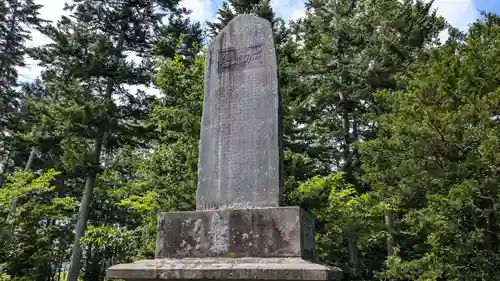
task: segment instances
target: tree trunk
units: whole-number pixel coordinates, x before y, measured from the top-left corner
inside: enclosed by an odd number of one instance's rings
[[[66,250],[64,242],[62,242],[57,249],[59,250],[59,255],[57,259],[56,270],[56,274],[53,279],[52,281],[60,281],[61,277],[61,273],[63,265],[64,258]]]
[[[352,157],[350,149],[351,149],[351,143],[352,139],[350,130],[351,130],[350,118],[349,113],[347,108],[348,100],[347,94],[343,93],[345,94],[341,94],[341,98],[343,105],[342,120],[343,124],[344,142],[343,152],[344,164],[344,171],[348,180],[351,180],[352,176]]]
[[[52,268],[53,258],[55,254],[52,250],[50,253],[49,251],[47,258],[44,262],[45,262],[45,274],[41,276],[40,277],[40,281],[50,281],[52,274],[53,276],[53,272]],[[43,227],[48,228],[50,228],[54,223],[54,221],[52,220],[47,220],[45,226]]]
[[[33,147],[31,150],[30,155],[24,169],[24,172],[29,172],[34,161],[36,154],[36,147]],[[13,200],[11,207],[11,212],[12,214],[16,212],[17,208],[18,199],[16,199]],[[21,196],[19,199],[25,198],[24,197],[24,196]]]
[[[92,267],[93,263],[92,258],[93,260],[92,251],[92,245],[88,245],[87,248],[85,263],[85,272],[83,276],[82,277],[83,281],[92,281],[91,274],[92,270],[93,271]]]
[[[348,104],[349,98],[347,93],[341,94],[342,105],[343,107],[342,118],[344,134],[344,144],[343,151],[344,165],[343,170],[345,174],[345,179],[347,182],[356,186],[355,184],[352,166],[352,162],[351,146],[352,138],[350,130],[351,130],[351,126],[350,115],[348,109]],[[358,251],[355,238],[350,235],[348,237],[349,263],[357,272],[358,258]]]
[[[386,244],[387,250],[387,256],[389,257],[393,255],[394,251],[394,236],[393,217],[392,213],[388,212],[385,215],[385,222],[387,229],[388,234],[387,237],[387,246]]]
[[[5,176],[8,172],[9,168],[9,164],[12,153],[12,149],[11,151],[10,149],[7,155],[3,165],[3,169],[0,175],[0,188],[2,188],[5,182],[6,176]]]
[[[36,152],[37,150],[35,146],[31,149],[29,157],[24,169],[24,172],[26,172],[30,171],[36,156]]]
[[[94,167],[89,171],[87,178],[85,187],[80,206],[77,223],[75,231],[75,235],[67,281],[77,281],[80,270],[80,264],[82,255],[82,251],[80,241],[84,234],[89,212],[94,187],[95,187],[96,178],[98,173],[95,167],[99,164],[101,153],[103,143],[107,134],[108,126],[103,124],[95,141],[95,145],[91,160]],[[109,79],[106,86],[105,99],[109,103],[112,99],[112,93],[115,85],[114,80]],[[125,30],[122,25],[122,33],[118,41],[117,46],[118,52],[121,53],[125,40]],[[119,56],[115,53],[112,61],[115,66],[118,62]]]
[[[98,174],[96,167],[99,163],[103,140],[103,138],[100,133],[95,142],[94,149],[92,153],[92,164],[93,166],[88,173],[82,199],[80,203],[78,217],[76,226],[69,271],[68,274],[68,281],[77,281],[80,270],[80,264],[82,252],[80,241],[84,235],[84,233],[88,217],[97,175]]]
[[[358,249],[356,243],[356,238],[350,235],[348,237],[348,241],[349,259],[349,263],[356,273],[358,270]]]

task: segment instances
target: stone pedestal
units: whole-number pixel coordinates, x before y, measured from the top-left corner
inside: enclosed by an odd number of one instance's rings
[[[306,259],[314,259],[314,226],[312,218],[299,207],[277,207],[273,208],[243,209],[210,210],[186,212],[160,213],[158,220],[156,258],[217,257],[226,257],[235,258],[240,257],[273,258],[278,257],[282,258],[295,257]]]
[[[278,280],[282,281],[303,280],[340,280],[342,276],[342,271],[336,268],[332,268],[307,261],[300,258],[185,258],[183,259],[160,259],[139,261],[131,264],[124,264],[111,267],[107,272],[107,277],[136,281],[167,280],[200,280],[204,279],[221,280]]]
[[[166,279],[187,280],[209,279],[230,280],[340,280],[342,276],[341,270],[314,263],[314,223],[310,216],[299,207],[277,207],[275,208],[243,209],[234,209],[165,213],[159,214],[157,234],[156,259],[139,261],[131,264],[123,264],[110,267],[107,272],[107,277],[134,281]]]

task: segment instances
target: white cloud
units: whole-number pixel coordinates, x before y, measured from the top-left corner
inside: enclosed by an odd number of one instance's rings
[[[480,16],[477,8],[475,5],[474,0],[435,0],[433,7],[437,9],[437,13],[445,18],[449,23],[463,31],[466,31],[468,24],[472,23]],[[294,20],[305,15],[304,0],[273,0],[271,3],[275,12],[286,20]],[[425,0],[426,2],[430,2],[430,0]]]
[[[466,31],[469,24],[473,22],[479,17],[479,13],[477,8],[475,5],[474,0],[436,0],[433,5],[437,9],[437,13],[445,18],[450,24],[459,29],[463,31]],[[429,2],[429,0],[426,1]]]
[[[205,21],[212,20],[214,17],[214,13],[212,7],[212,1],[210,0],[183,0],[180,2],[180,6],[188,9],[192,11],[190,15],[189,15],[192,20],[195,21],[200,22],[204,25]]]
[[[55,22],[55,21],[59,20],[61,16],[64,12],[63,9],[65,5],[65,3],[70,3],[73,1],[71,0],[34,0],[35,3],[43,6],[40,11],[40,14],[43,19]]]
[[[464,31],[467,30],[467,26],[479,17],[479,13],[474,4],[474,0],[435,0],[434,5],[439,15],[445,17],[448,22],[454,26]],[[192,11],[189,17],[204,24],[205,21],[214,20],[216,9],[213,8],[213,0],[182,0],[180,5]],[[286,21],[295,20],[305,15],[304,0],[271,0],[274,11]],[[64,4],[69,0],[35,0],[35,3],[44,5],[41,11],[42,18],[53,21],[57,21],[63,13]],[[19,70],[20,74],[22,80],[31,80],[38,76],[41,70],[33,60],[27,60],[28,66]],[[37,32],[33,32],[33,40],[28,44],[31,46],[39,46],[50,42],[49,39]],[[447,33],[446,31],[441,34],[441,40],[446,39]]]
[[[476,6],[475,5],[474,0],[435,0],[433,7],[437,9],[437,14],[444,17],[451,25],[463,31],[467,31],[468,25],[474,22],[480,15]],[[447,39],[448,35],[448,31],[443,31],[440,36],[442,42]],[[427,3],[431,0],[426,0]]]
[[[56,22],[60,19],[64,12],[63,10],[64,4],[68,2],[68,0],[36,0],[33,2],[44,6],[40,10],[40,14],[41,18],[54,22]],[[32,34],[32,40],[30,43],[31,46],[39,46],[45,44],[50,43],[49,39],[35,30]]]
[[[271,5],[276,14],[281,17],[286,21],[295,20],[305,15],[305,8],[303,0],[271,0]]]
[[[40,15],[43,19],[55,22],[55,21],[59,20],[63,12],[64,5],[67,0],[35,0],[34,2],[43,6],[40,10]],[[36,61],[27,58],[26,63],[26,67],[18,69],[19,75],[21,81],[31,81],[35,79],[40,73],[42,69],[37,65]],[[50,43],[50,39],[40,33],[40,32],[33,30],[31,36],[32,34],[32,40],[28,42],[28,46],[32,47],[39,46]]]
[[[203,23],[207,20],[211,20],[215,16],[212,10],[212,0],[182,0],[180,5],[192,11],[189,17],[196,21]],[[35,3],[43,6],[40,11],[40,15],[44,19],[55,22],[60,19],[64,12],[63,10],[65,3],[71,3],[71,0],[35,0]],[[39,75],[42,69],[38,67],[36,62],[31,59],[27,59],[26,63],[26,67],[19,69],[20,80],[25,81],[32,81]],[[37,31],[32,31],[32,39],[28,44],[30,47],[39,46],[50,43],[50,39],[43,35]]]

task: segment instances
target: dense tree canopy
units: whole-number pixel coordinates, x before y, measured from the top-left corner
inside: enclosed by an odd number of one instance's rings
[[[307,0],[305,17],[288,23],[276,16],[269,0],[224,0],[214,21],[203,24],[190,22],[188,10],[179,7],[177,0],[76,0],[66,7],[68,14],[51,25],[39,19],[40,7],[29,0],[7,0],[0,3],[0,140],[0,280],[53,281],[104,280],[105,269],[111,265],[154,256],[157,211],[194,210],[197,181],[198,148],[202,110],[206,44],[237,14],[250,12],[272,22],[277,47],[279,84],[284,106],[284,131],[286,204],[299,205],[315,216],[318,261],[343,268],[346,280],[498,280],[500,260],[500,76],[500,16],[485,13],[463,33],[447,25],[428,1],[404,0]],[[38,60],[43,70],[39,79],[20,84],[17,72],[28,57]],[[31,29],[38,29],[53,42],[36,48],[26,48]],[[451,32],[447,42],[439,42],[439,35],[447,26]]]

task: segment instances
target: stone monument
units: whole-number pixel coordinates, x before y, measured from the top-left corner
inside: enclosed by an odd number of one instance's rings
[[[209,279],[232,280],[341,280],[342,270],[325,266],[314,263],[314,224],[312,218],[299,207],[283,207],[283,167],[281,119],[281,104],[278,87],[276,53],[271,25],[267,20],[249,15],[238,15],[220,33],[211,44],[207,52],[204,88],[204,102],[201,131],[197,197],[197,211],[162,213],[158,216],[156,259],[112,266],[107,271],[107,277],[128,280],[153,280],[166,279],[189,280]]]

